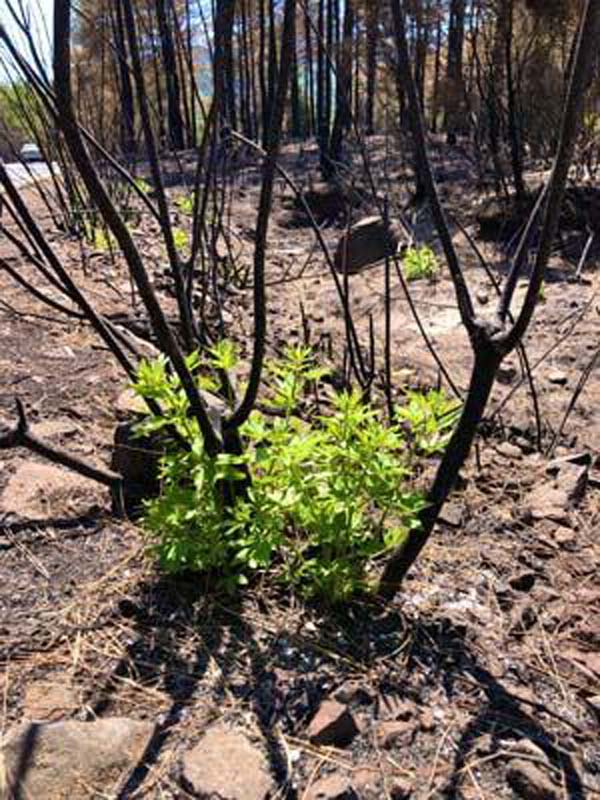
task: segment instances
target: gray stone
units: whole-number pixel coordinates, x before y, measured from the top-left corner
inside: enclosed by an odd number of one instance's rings
[[[438,517],[438,521],[454,528],[458,528],[461,526],[463,518],[463,506],[450,502],[445,503],[440,512]]]
[[[273,790],[273,781],[269,771],[267,760],[262,752],[252,744],[243,733],[219,724],[209,728],[195,747],[184,755],[182,766],[182,781],[186,788],[197,796],[207,800],[265,800]]]
[[[507,441],[501,443],[496,447],[496,451],[501,455],[506,458],[511,459],[521,459],[523,454],[521,448]]]
[[[532,490],[527,496],[525,500],[525,504],[534,520],[541,519],[550,519],[563,524],[568,523],[568,518],[567,509],[569,504],[569,500],[567,492],[560,488],[556,488],[552,483],[545,483]]]
[[[88,800],[93,796],[115,797],[134,768],[140,763],[154,733],[155,727],[153,723],[121,718],[107,718],[89,722],[67,721],[51,723],[25,723],[9,731],[0,748],[0,800],[9,800],[14,797],[54,800]]]
[[[382,217],[372,216],[363,219],[351,227],[340,239],[334,258],[334,264],[339,273],[345,271],[349,274],[357,273],[365,267],[392,256],[396,253],[402,240],[402,235],[400,227],[394,224],[386,224]]]
[[[559,800],[563,793],[550,779],[545,772],[530,761],[519,759],[510,760],[507,768],[506,777],[508,783],[515,793],[524,800]]]
[[[346,706],[334,700],[327,700],[322,703],[309,725],[308,736],[312,743],[325,746],[330,745],[342,747],[350,743],[358,733],[358,727],[353,716]]]

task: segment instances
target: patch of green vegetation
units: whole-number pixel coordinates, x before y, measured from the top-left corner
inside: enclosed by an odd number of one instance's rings
[[[396,409],[396,418],[407,425],[415,450],[418,454],[429,456],[442,452],[447,444],[461,411],[461,404],[458,400],[448,397],[443,390],[431,390],[425,393],[410,391],[406,393],[407,403]]]
[[[175,227],[172,230],[174,243],[177,250],[184,250],[188,248],[189,244],[189,237],[187,232],[181,228]]]
[[[408,248],[404,254],[403,259],[403,269],[405,277],[407,281],[413,281],[422,279],[435,280],[438,276],[440,271],[440,267],[436,256],[432,249],[425,245],[415,248]]]
[[[159,401],[163,415],[147,417],[138,427],[139,434],[149,434],[173,425],[189,446],[189,451],[169,443],[161,464],[162,493],[145,504],[145,522],[151,550],[166,571],[175,573],[185,570],[217,572],[228,589],[245,584],[253,574],[268,571],[273,578],[309,596],[322,596],[335,603],[370,588],[369,572],[374,560],[400,544],[418,525],[418,514],[425,501],[410,486],[410,455],[401,425],[386,426],[377,412],[355,392],[335,394],[330,414],[303,418],[300,408],[324,373],[307,347],[289,348],[283,360],[269,364],[266,403],[274,412],[269,414],[255,410],[241,430],[245,451],[240,455],[222,453],[213,458],[206,453],[197,421],[189,416],[188,402],[177,377],[169,372],[164,358],[141,364],[134,388],[139,395]],[[237,359],[233,346],[222,342],[207,364],[194,354],[187,363],[203,386],[210,369],[234,369]],[[223,503],[223,485],[246,487],[229,506]]]
[[[184,213],[191,215],[194,209],[194,198],[192,194],[179,198],[175,201],[178,208]]]

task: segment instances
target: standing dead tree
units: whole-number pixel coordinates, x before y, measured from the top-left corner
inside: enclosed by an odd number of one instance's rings
[[[424,186],[454,286],[461,319],[469,335],[473,356],[470,384],[460,419],[454,431],[427,496],[427,504],[420,516],[420,528],[412,532],[405,543],[392,554],[384,570],[380,586],[382,595],[393,595],[427,543],[442,507],[453,488],[467,458],[484,412],[501,362],[521,341],[532,319],[557,230],[561,206],[579,127],[585,92],[589,84],[596,55],[596,44],[600,35],[600,4],[592,0],[585,2],[577,35],[573,45],[569,86],[563,110],[559,142],[550,179],[533,210],[514,258],[511,270],[494,316],[487,319],[477,317],[438,195],[427,153],[422,116],[410,62],[403,11],[399,0],[391,0],[399,76],[408,100],[408,111],[419,174]],[[513,321],[510,316],[511,305],[518,280],[525,262],[530,233],[542,214],[539,243],[525,298]]]

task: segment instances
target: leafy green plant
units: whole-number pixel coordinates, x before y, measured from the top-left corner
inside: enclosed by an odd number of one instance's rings
[[[194,209],[194,198],[192,194],[178,198],[175,202],[179,209],[184,213],[191,215]]]
[[[431,390],[423,394],[415,391],[406,392],[407,403],[396,409],[396,418],[405,423],[409,430],[417,452],[427,456],[442,452],[446,446],[461,410],[461,405],[459,401],[447,397],[443,390]]]
[[[335,603],[369,587],[369,569],[375,559],[400,544],[417,523],[417,514],[423,506],[423,498],[406,486],[410,476],[406,448],[400,426],[385,427],[374,409],[364,403],[357,393],[342,393],[333,397],[331,413],[306,420],[298,412],[307,391],[324,375],[308,348],[290,348],[283,360],[269,364],[268,399],[273,415],[255,410],[240,431],[246,446],[242,456],[223,453],[212,459],[206,454],[196,421],[187,417],[188,403],[176,377],[168,373],[164,359],[142,363],[134,389],[141,395],[159,401],[164,412],[159,416],[149,416],[138,426],[141,434],[154,432],[172,424],[189,445],[188,452],[168,443],[161,465],[162,495],[146,502],[145,521],[152,552],[157,555],[164,569],[175,573],[186,569],[219,571],[228,586],[243,585],[254,572],[268,570],[279,580],[309,595],[323,595]],[[209,366],[196,355],[187,360],[199,382],[209,380],[207,367],[232,368],[235,364],[234,348],[223,343],[214,350]],[[249,472],[252,482],[230,507],[224,505],[220,488],[224,483],[244,480]]]
[[[151,193],[153,189],[152,185],[143,179],[141,178],[136,178],[134,181],[138,189],[142,192],[147,195]]]
[[[186,231],[181,228],[175,227],[172,230],[173,238],[175,246],[178,250],[183,250],[189,246],[189,237]]]
[[[117,246],[115,237],[105,228],[97,226],[91,221],[83,221],[84,235],[91,247],[96,251],[106,253]]]
[[[439,276],[440,268],[435,253],[428,246],[424,245],[417,248],[408,248],[405,252],[403,258],[403,265],[405,277],[407,281],[412,281],[422,279],[434,280]]]

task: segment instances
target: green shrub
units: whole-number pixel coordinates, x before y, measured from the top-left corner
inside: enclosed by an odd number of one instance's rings
[[[375,410],[364,403],[357,393],[342,393],[334,396],[331,414],[304,420],[298,412],[309,389],[324,375],[307,348],[290,348],[284,360],[269,365],[268,402],[275,414],[254,411],[241,430],[245,446],[244,455],[219,454],[215,459],[207,456],[196,421],[188,416],[188,402],[176,377],[168,372],[165,359],[142,363],[134,389],[142,396],[159,400],[164,415],[147,417],[139,426],[140,435],[173,425],[190,446],[188,453],[170,444],[161,464],[162,495],[145,503],[145,523],[152,550],[165,570],[176,573],[183,570],[218,571],[229,588],[246,582],[253,573],[269,570],[276,578],[308,595],[324,595],[335,603],[369,587],[369,569],[375,559],[400,544],[417,523],[417,515],[424,502],[422,497],[406,486],[409,475],[408,454],[400,427],[385,427]],[[240,482],[249,471],[252,482],[229,508],[223,503],[222,482]],[[223,344],[213,352],[212,366],[231,368],[236,363],[232,346]],[[196,354],[187,360],[202,387],[211,386],[207,368]]]
[[[396,418],[405,423],[410,432],[413,443],[417,453],[427,456],[442,452],[446,446],[461,410],[461,405],[459,401],[447,397],[443,390],[431,390],[423,394],[415,391],[406,392],[407,404],[396,409]]]
[[[408,248],[405,252],[403,258],[404,275],[407,281],[412,281],[422,279],[434,280],[438,277],[440,270],[436,255],[427,245],[416,248]]]

